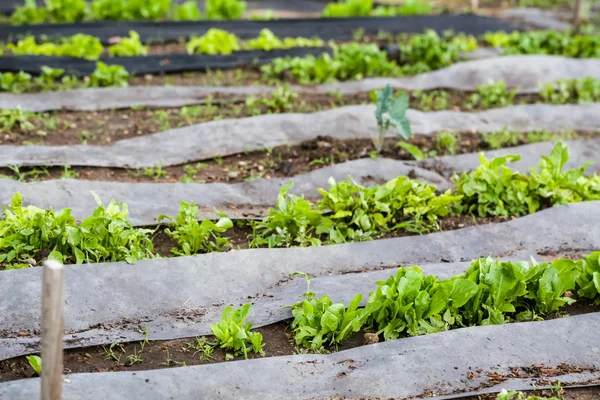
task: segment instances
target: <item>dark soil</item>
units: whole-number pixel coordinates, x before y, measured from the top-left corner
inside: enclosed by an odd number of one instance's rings
[[[236,183],[263,178],[289,177],[344,162],[369,157],[383,157],[400,160],[414,160],[413,156],[397,146],[397,140],[390,138],[385,141],[381,155],[375,155],[372,141],[368,139],[339,140],[324,136],[293,146],[281,146],[266,150],[251,151],[240,154],[170,167],[163,167],[158,164],[153,168],[146,168],[139,170],[132,170],[117,168],[85,167],[75,167],[68,169],[61,167],[23,167],[18,169],[0,168],[0,175],[27,181],[56,179],[68,177],[89,180],[132,182],[187,182],[206,183],[219,182]],[[419,148],[427,156],[463,154],[490,150],[490,145],[481,134],[463,132],[456,135],[456,145],[454,149],[442,146],[438,141],[437,136],[414,135],[408,142]],[[582,139],[600,137],[597,132],[568,133],[560,138],[578,138]],[[529,137],[525,135],[504,147],[531,143]]]

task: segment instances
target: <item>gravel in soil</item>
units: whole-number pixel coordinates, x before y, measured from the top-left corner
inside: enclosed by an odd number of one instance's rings
[[[396,139],[390,138],[385,140],[382,154],[376,155],[371,139],[359,139],[339,140],[326,136],[322,136],[295,146],[281,146],[265,150],[253,151],[170,167],[162,167],[159,163],[153,167],[136,170],[117,168],[93,167],[24,167],[0,168],[0,176],[26,181],[72,178],[88,180],[128,182],[164,182],[209,183],[218,182],[233,183],[248,182],[253,180],[289,177],[348,161],[370,157],[382,157],[400,160],[414,160],[414,157],[405,150],[398,147]],[[434,136],[414,135],[407,142],[415,146],[422,151],[425,157],[462,154],[491,150],[491,142],[489,136],[468,132],[450,134],[453,145],[442,144],[442,134]],[[508,147],[530,143],[541,140],[568,139],[587,139],[600,137],[598,132],[566,132],[558,134],[545,134],[533,136],[528,134],[518,135],[507,134],[511,142],[503,142],[501,147]]]

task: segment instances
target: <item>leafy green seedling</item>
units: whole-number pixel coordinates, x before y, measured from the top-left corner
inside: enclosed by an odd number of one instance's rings
[[[29,364],[33,369],[36,375],[40,376],[41,374],[42,365],[42,361],[41,357],[34,355],[29,355],[31,356],[26,356],[26,358]]]
[[[234,356],[242,353],[247,360],[249,352],[253,352],[264,356],[262,336],[259,332],[251,332],[252,324],[249,322],[244,325],[246,319],[251,308],[251,303],[246,303],[241,308],[235,309],[229,305],[223,310],[220,323],[211,325],[211,331],[215,336],[221,348],[233,351]]]
[[[390,85],[385,85],[387,86],[376,94],[376,118],[379,129],[379,135],[372,140],[378,152],[381,152],[385,136],[390,126],[395,127],[399,136],[406,140],[410,139],[411,131],[410,123],[406,115],[409,104],[409,98],[406,93],[402,93],[394,101],[392,89]]]

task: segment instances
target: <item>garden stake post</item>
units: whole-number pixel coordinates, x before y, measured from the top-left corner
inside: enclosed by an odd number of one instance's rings
[[[62,394],[63,353],[64,305],[64,267],[60,262],[53,260],[43,262],[42,293],[42,326],[41,343],[42,349],[41,353],[42,359],[41,384],[41,400],[61,400]]]
[[[583,0],[575,0],[575,8],[573,17],[573,21],[574,31],[575,33],[579,33],[579,32],[581,21],[582,6]]]

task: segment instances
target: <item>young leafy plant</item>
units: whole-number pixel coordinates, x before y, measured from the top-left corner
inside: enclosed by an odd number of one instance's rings
[[[221,348],[233,351],[233,355],[243,354],[247,360],[249,353],[253,352],[264,356],[262,336],[259,332],[251,332],[252,324],[249,322],[244,325],[246,319],[251,308],[251,303],[246,303],[241,308],[235,309],[229,305],[222,311],[221,322],[211,325],[211,330]]]
[[[497,82],[491,82],[486,85],[478,85],[476,92],[471,95],[466,102],[466,108],[472,109],[473,108],[484,108],[484,109],[496,107],[505,107],[513,104],[513,101],[518,89],[508,90],[504,81],[499,81]]]
[[[186,51],[190,54],[208,54],[212,55],[221,54],[230,54],[234,51],[240,50],[240,46],[239,39],[233,34],[223,30],[211,28],[203,36],[197,37],[192,37],[186,45]]]
[[[394,101],[392,89],[390,85],[386,85],[384,89],[376,93],[376,118],[379,129],[378,137],[372,138],[377,151],[381,152],[383,147],[384,139],[391,125],[396,128],[398,135],[407,141],[410,137],[411,133],[410,123],[406,115],[409,104],[409,99],[407,93],[401,93]]]
[[[245,12],[247,5],[245,1],[235,0],[206,0],[205,5],[205,9],[206,17],[211,20],[232,20],[239,19]]]
[[[269,248],[278,247],[303,246],[313,246],[321,244],[321,240],[314,236],[314,233],[320,233],[320,225],[324,224],[324,219],[320,212],[313,209],[311,203],[303,198],[287,193],[293,186],[292,181],[289,184],[283,185],[279,192],[276,204],[276,209],[269,209],[269,214],[261,221],[257,222],[252,225],[253,231],[252,240],[249,246],[254,247],[268,246]]]
[[[328,296],[324,295],[320,298],[316,298],[316,293],[310,290],[310,284],[311,278],[306,273],[296,272],[292,276],[300,275],[305,277],[307,284],[307,290],[299,297],[304,298],[299,302],[285,308],[291,308],[294,319],[291,324],[296,344],[309,348],[315,351],[321,351],[324,347],[340,343],[347,339],[351,334],[360,330],[371,309],[376,308],[376,304],[364,309],[358,309],[362,299],[362,294],[355,295],[347,308],[341,303],[333,303]]]
[[[481,217],[494,216],[506,217],[527,215],[535,212],[542,208],[575,202],[596,200],[600,199],[600,175],[585,176],[584,172],[589,164],[570,170],[564,171],[563,167],[569,159],[569,151],[567,146],[560,142],[555,145],[549,156],[543,156],[539,169],[533,169],[530,175],[514,171],[505,164],[519,160],[521,156],[513,155],[498,157],[490,161],[484,155],[480,153],[480,165],[476,170],[453,176],[452,180],[457,185],[456,194],[463,196],[463,200],[457,205],[456,210],[461,213],[472,213]]]
[[[141,41],[139,35],[134,31],[129,31],[129,37],[121,38],[118,43],[110,46],[108,50],[111,57],[128,56],[126,57],[133,56],[146,55],[148,50],[148,46],[144,46]]]
[[[158,218],[159,223],[164,219],[171,221],[170,227],[164,231],[179,244],[179,248],[173,248],[172,253],[179,256],[185,256],[200,253],[206,253],[216,251],[221,251],[231,246],[230,242],[227,238],[222,236],[222,234],[233,227],[233,222],[223,213],[216,213],[221,217],[216,223],[206,218],[199,223],[199,210],[195,203],[180,202],[179,213],[173,223],[173,217],[162,215]]]
[[[331,2],[327,4],[321,15],[322,17],[333,18],[352,17],[369,16],[373,7],[373,0],[346,0],[343,2],[339,2],[335,3]]]
[[[41,376],[42,365],[42,361],[41,357],[34,355],[28,355],[30,356],[26,356],[26,359],[29,364],[32,368],[37,376]]]
[[[129,74],[122,65],[108,65],[100,61],[95,65],[97,65],[95,70],[90,77],[90,82],[89,80],[90,87],[105,87],[110,86],[127,87],[128,85]]]

